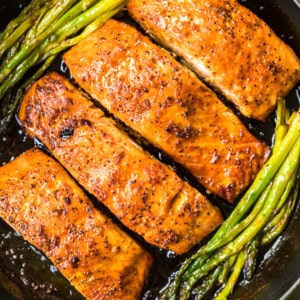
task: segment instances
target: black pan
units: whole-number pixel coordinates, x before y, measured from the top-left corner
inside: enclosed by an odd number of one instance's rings
[[[19,298],[28,299],[83,299],[68,283],[42,254],[26,242],[6,224],[0,219],[0,300],[16,299],[12,294]],[[238,286],[231,299],[283,300],[287,299],[292,300],[300,299],[300,205],[298,202],[293,218],[285,232],[281,235],[271,248],[261,250],[257,271],[251,282]],[[249,8],[267,22],[276,33],[295,50],[300,57],[300,7],[292,0],[240,0],[240,2]],[[155,294],[167,280],[168,277],[182,259],[182,257],[174,257],[171,253],[150,247],[145,245],[153,254],[156,260],[143,294],[143,299],[153,299]],[[28,148],[34,146],[34,142],[26,137],[20,126],[15,122],[10,134],[6,136],[0,136],[0,165],[7,162]],[[4,27],[10,19],[14,18],[29,0],[0,0],[0,30]],[[249,120],[244,120],[249,129],[256,135],[270,144],[272,136],[274,123],[274,113],[265,124]],[[287,97],[290,108],[298,107],[300,100],[300,84]],[[227,214],[232,208],[223,204],[217,199],[212,199],[220,205],[223,212]],[[62,71],[60,58],[50,68],[58,71]]]

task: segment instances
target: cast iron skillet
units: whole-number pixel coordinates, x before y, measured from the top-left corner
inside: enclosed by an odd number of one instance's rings
[[[11,294],[28,299],[83,299],[80,296],[42,254],[26,242],[6,224],[0,218],[0,300],[16,299]],[[300,299],[300,206],[299,202],[292,220],[284,234],[280,236],[271,248],[263,249],[260,254],[256,276],[248,283],[241,283],[236,289],[231,299],[247,299],[268,300],[287,299],[292,300]],[[300,55],[300,8],[291,0],[240,0],[240,2],[249,8],[267,22],[276,33]],[[153,299],[156,293],[167,281],[168,276],[175,270],[183,257],[177,257],[172,253],[144,244],[147,249],[152,252],[155,258],[155,262],[143,294],[143,299]],[[34,142],[26,137],[20,126],[15,122],[10,134],[0,137],[0,165],[7,162],[25,150],[34,146]],[[23,7],[27,4],[30,0],[0,0],[0,30],[4,27],[10,19],[14,18]],[[251,120],[242,119],[254,134],[270,144],[272,136],[274,123],[274,113],[265,124]],[[300,84],[287,97],[290,108],[297,108],[300,102]],[[219,205],[225,216],[233,208],[213,196],[212,201]],[[65,68],[59,58],[50,69],[65,73]],[[151,147],[151,152],[164,162],[170,163],[169,159]],[[173,164],[179,174],[189,180],[191,184],[197,185],[185,172]],[[126,15],[122,18],[128,19]]]

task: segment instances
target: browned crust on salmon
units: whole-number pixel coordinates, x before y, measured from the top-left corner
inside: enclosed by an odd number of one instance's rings
[[[272,31],[268,25],[249,10],[234,0],[192,0],[187,2],[178,0],[156,0],[152,1],[138,0],[129,0],[128,9],[131,15],[150,33],[159,41],[171,49],[186,61],[201,77],[219,90],[247,117],[264,121],[273,110],[279,98],[284,98],[300,78],[300,62],[291,48],[287,45]]]
[[[98,211],[84,193],[56,161],[38,149],[31,149],[24,153],[13,161],[0,168],[0,216],[27,240],[46,255],[75,288],[87,299],[139,299],[146,278],[152,261],[151,256],[137,244],[134,240],[121,230],[107,217]]]
[[[55,156],[78,181],[85,188],[109,208],[127,227],[141,235],[146,241],[162,248],[172,250],[179,254],[184,253],[215,229],[222,221],[222,217],[218,209],[211,204],[204,196],[181,179],[169,168],[155,159],[137,145],[122,131],[116,127],[112,119],[105,117],[102,111],[90,101],[66,79],[55,73],[51,73],[41,79],[31,87],[25,96],[19,114],[20,120],[29,134],[41,140]]]
[[[124,23],[110,20],[101,28],[87,37],[76,46],[64,54],[64,59],[77,83],[112,113],[156,146],[164,151],[193,174],[206,189],[231,202],[247,187],[254,178],[269,154],[268,147],[250,134],[246,127],[242,123],[218,98],[212,91],[208,88],[191,72],[176,61],[169,53],[153,43],[134,28]]]

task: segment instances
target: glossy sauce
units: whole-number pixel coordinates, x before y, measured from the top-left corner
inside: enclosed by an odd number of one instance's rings
[[[25,241],[5,223],[0,219],[0,272],[8,282],[13,282],[13,290],[17,293],[21,293],[27,299],[83,299],[80,295],[73,289],[46,257]],[[282,11],[277,1],[264,0],[260,1],[241,0],[240,2],[249,8],[268,23],[279,36],[283,39],[300,55],[300,28],[294,28],[292,22]],[[283,251],[281,245],[285,245],[285,251],[291,251],[287,256],[293,257],[299,247],[299,243],[291,246],[293,234],[299,234],[299,226],[295,225],[299,217],[299,206],[296,215],[288,231],[271,250],[271,252],[262,253],[260,258],[265,260],[267,272],[262,265],[261,271],[252,283],[238,289],[234,298],[242,297],[260,288],[263,284],[267,284],[272,278],[268,268],[268,264],[278,265],[276,258],[271,257]],[[156,293],[167,281],[168,277],[177,267],[184,257],[176,257],[173,252],[164,251],[148,245],[144,245],[155,256],[155,262],[143,295],[143,299],[153,299]],[[5,136],[0,136],[0,165],[7,163],[25,150],[34,146],[34,142],[26,137],[18,123],[14,122],[11,132]],[[274,114],[269,117],[266,123],[246,119],[236,112],[245,123],[250,131],[271,145],[274,122]],[[1,30],[11,18],[15,17],[18,13],[29,1],[25,0],[0,0],[0,26]],[[183,170],[168,157],[153,147],[144,145],[144,147],[162,161],[173,166],[179,175],[190,182],[194,186],[202,191],[204,190],[187,172]],[[300,86],[298,85],[287,98],[290,108],[297,108],[300,102]],[[226,216],[233,208],[216,197],[210,195],[210,199],[220,207]],[[51,68],[67,75],[67,71],[59,58]],[[0,274],[0,283],[7,285]],[[0,111],[0,125],[2,116]],[[125,19],[129,18],[125,14]]]

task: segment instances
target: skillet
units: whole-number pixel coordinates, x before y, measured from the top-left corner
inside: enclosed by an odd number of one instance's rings
[[[0,220],[0,299],[4,300],[15,299],[12,295],[26,299],[83,299],[79,295],[41,253],[27,243],[5,223]],[[260,254],[257,272],[251,282],[243,284],[236,288],[232,299],[253,299],[262,300],[287,299],[291,300],[300,299],[300,208],[299,200],[293,218],[285,232],[281,235],[271,248],[263,249]],[[293,0],[240,0],[240,2],[249,8],[268,23],[274,31],[300,55],[300,9]],[[146,245],[155,257],[155,262],[143,295],[143,299],[153,299],[162,282],[166,283],[168,277],[182,258],[174,257],[172,253],[152,248]],[[33,146],[33,141],[27,139],[20,126],[15,120],[10,134],[0,138],[0,164],[6,163],[25,150]],[[4,27],[10,19],[14,18],[30,0],[0,0],[0,29]],[[270,144],[272,136],[274,123],[274,113],[265,124],[250,120],[243,120],[251,131]],[[287,97],[290,108],[296,108],[300,102],[300,84]],[[220,205],[225,216],[233,208],[216,199],[211,199]],[[63,71],[63,66],[58,59],[50,68],[54,70]]]

